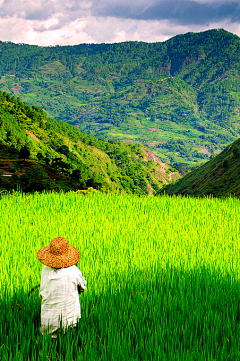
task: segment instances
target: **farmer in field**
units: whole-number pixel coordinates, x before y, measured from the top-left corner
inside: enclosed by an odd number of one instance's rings
[[[76,265],[80,257],[79,251],[74,247],[70,246],[67,240],[61,237],[58,237],[53,239],[49,245],[39,250],[37,254],[39,261],[45,265],[41,273],[40,298],[41,296],[41,326],[40,331],[42,334],[51,333],[53,338],[57,338],[57,329],[62,328],[64,333],[69,326],[72,327],[76,326],[78,321],[81,317],[81,311],[79,299],[79,293],[83,292],[86,288],[86,282],[81,272]]]

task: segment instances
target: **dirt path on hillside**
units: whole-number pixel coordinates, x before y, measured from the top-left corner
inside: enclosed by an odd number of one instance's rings
[[[153,152],[146,148],[144,148],[144,150],[146,154],[146,158],[148,158],[145,160],[150,161],[148,160],[153,161],[159,163],[163,165],[164,165],[164,164],[157,155],[153,153]]]

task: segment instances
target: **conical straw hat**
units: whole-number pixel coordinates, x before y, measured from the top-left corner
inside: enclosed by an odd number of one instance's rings
[[[39,250],[37,254],[37,257],[41,263],[50,267],[55,268],[65,268],[74,265],[79,261],[80,257],[79,251],[74,247],[69,245],[68,241],[64,238],[58,237],[53,239],[49,245]]]

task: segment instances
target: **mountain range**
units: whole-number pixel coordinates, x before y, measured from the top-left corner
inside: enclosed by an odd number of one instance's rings
[[[220,152],[240,136],[240,41],[239,37],[222,29],[217,29],[199,33],[190,33],[176,36],[165,42],[158,43],[129,42],[114,44],[82,44],[75,46],[66,46],[44,47],[6,42],[0,42],[0,90],[16,97],[29,104],[43,108],[49,118],[66,121],[81,131],[109,141],[139,143],[151,150],[164,162],[173,166],[194,168]]]
[[[218,155],[212,159],[175,182],[163,187],[159,193],[159,194],[180,195],[188,195],[201,197],[206,196],[223,197],[230,196],[240,196],[240,184],[239,180],[240,176],[240,139],[237,139],[236,141],[229,145]]]

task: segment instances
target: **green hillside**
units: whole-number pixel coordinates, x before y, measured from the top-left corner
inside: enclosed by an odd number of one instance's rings
[[[179,173],[169,166],[161,162],[159,158],[148,149],[138,144],[120,143],[97,138],[79,131],[77,128],[64,122],[48,118],[45,112],[37,106],[28,106],[18,98],[13,97],[6,93],[0,93],[0,189],[15,189],[20,188],[27,192],[35,190],[85,189],[91,187],[108,191],[119,191],[137,194],[154,194],[160,190],[163,185],[179,177]]]
[[[160,192],[163,194],[176,194],[200,196],[204,196],[211,195],[221,197],[231,195],[239,196],[240,194],[240,139],[238,139],[217,156],[200,167],[189,173],[179,180],[174,183],[167,186]]]
[[[177,36],[163,43],[128,42],[116,44],[82,44],[75,46],[42,47],[0,42],[0,89],[16,96],[20,96],[23,101],[42,107],[50,117],[68,122],[85,132],[96,136],[118,141],[138,142],[150,148],[165,162],[172,164],[197,165],[209,159],[210,155],[218,153],[240,136],[240,70],[239,53],[240,41],[239,37],[221,29],[197,33],[189,33]]]

